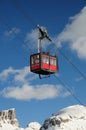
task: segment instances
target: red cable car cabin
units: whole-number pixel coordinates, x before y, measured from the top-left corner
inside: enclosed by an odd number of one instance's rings
[[[41,53],[34,54],[30,56],[30,68],[31,72],[38,73],[36,74],[48,75],[52,74],[58,71],[57,57],[56,56],[52,56],[47,53],[45,53],[39,52]]]

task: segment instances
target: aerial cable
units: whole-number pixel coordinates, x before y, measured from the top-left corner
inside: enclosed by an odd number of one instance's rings
[[[3,25],[9,30],[11,30],[11,27],[7,24],[5,20],[1,18],[1,17],[0,15],[0,20]],[[25,42],[17,35],[15,31],[13,33],[15,34],[16,38],[18,38],[20,42],[24,42],[23,43]],[[29,47],[29,49],[31,53],[31,49]]]
[[[47,34],[46,30],[42,28],[42,27],[37,24],[31,16],[31,15],[26,12],[23,7],[21,2],[17,1],[16,0],[16,5],[18,10],[21,11],[21,12],[31,24],[37,28],[38,28],[39,31],[42,37],[41,36],[41,40],[44,38],[46,38],[50,41],[52,41],[48,35]]]
[[[50,42],[52,42],[60,53],[68,63],[72,65],[73,68],[77,71],[78,71],[79,74],[85,79],[86,79],[86,77],[82,71],[81,73],[81,71],[69,58],[62,52],[60,48],[58,48],[54,42],[50,39]],[[21,9],[20,10],[27,19],[29,22],[30,22],[39,29],[41,29],[38,27],[40,27],[32,18],[29,14],[28,16],[28,14],[23,8],[22,4],[18,1],[17,2],[18,4],[16,5],[20,8],[17,9]]]
[[[59,51],[62,56],[63,56],[65,60],[73,66],[74,69],[75,67],[75,71],[76,69],[85,80],[86,78],[86,76],[82,73],[78,67],[76,67],[76,66],[64,53],[58,48],[54,42],[52,42]],[[23,8],[19,1],[17,1],[17,6],[18,4],[19,8],[24,15],[28,20],[29,21],[35,26],[38,27],[38,24],[33,20],[31,16],[26,13]],[[6,26],[7,26],[7,25],[6,24]],[[31,49],[30,48],[30,50],[31,50]]]
[[[4,20],[0,15],[0,20],[3,25],[9,30],[11,30],[11,28],[6,21],[7,20]],[[20,42],[25,43],[22,39],[22,38],[18,36],[20,35],[17,35],[15,31],[13,32],[16,37]],[[29,45],[27,48],[29,49],[30,53],[32,53],[32,44],[30,49]],[[17,52],[19,51],[17,50],[16,50]],[[20,53],[19,52],[19,54],[20,54]]]
[[[23,15],[27,20],[28,21],[35,27],[38,28],[38,25],[31,16],[31,15],[24,10],[21,2],[17,0],[13,3],[15,3],[15,5],[17,8]],[[34,48],[32,44],[31,47],[31,49],[28,45],[27,48],[28,46],[31,51],[29,52],[33,52],[32,49]],[[35,49],[34,50],[35,52]]]
[[[75,70],[78,71],[78,72],[83,78],[84,79],[86,80],[86,76],[84,74],[72,61],[62,52],[60,48],[58,48],[54,42],[52,42],[60,53],[68,63],[70,63]]]
[[[24,10],[22,5],[21,2],[20,2],[17,0],[16,0],[17,4],[16,5],[21,12],[26,18],[33,26],[37,27],[38,24],[36,23],[29,13],[28,13]]]
[[[66,61],[70,63],[73,67],[73,68],[77,70],[84,79],[86,79],[86,77],[81,71],[78,67],[76,67],[74,63],[64,54],[63,53],[59,48],[59,50],[60,54],[64,57]]]
[[[72,61],[58,48],[55,43],[52,42],[58,50],[60,53],[68,63],[70,63],[73,67],[74,68],[78,71],[83,78],[86,79],[86,76],[80,71],[78,67],[76,67]],[[30,23],[31,21],[31,24],[38,28],[39,28],[37,23],[34,21],[32,17],[25,12],[22,6],[19,2],[18,0],[17,3],[18,9],[22,10],[21,11],[27,19]],[[68,85],[55,75],[54,76],[63,86],[64,87],[65,87],[70,94],[76,99],[79,104],[83,105],[83,103],[76,97],[77,96],[73,94],[71,90],[68,86]],[[5,25],[7,26],[6,23]]]
[[[55,43],[51,41],[51,38],[50,40],[55,46],[59,51],[61,55],[65,58],[65,60],[73,66],[73,68],[75,68],[80,74],[80,76],[81,74],[83,78],[86,79],[86,76],[80,71],[78,67],[76,67],[70,59],[57,47]],[[77,96],[73,94],[71,90],[68,86],[68,85],[55,75],[54,76],[63,86],[64,87],[65,87],[70,94],[77,100],[79,104],[83,105],[83,103],[76,97]],[[40,29],[40,25],[39,27],[37,23],[36,25],[36,23],[32,18],[31,16],[26,14],[24,11],[24,10],[21,9],[23,9],[22,6],[20,6],[20,8],[24,15],[25,15],[25,18],[26,16],[28,20],[35,26]],[[11,29],[6,22],[7,21],[5,21],[0,18],[0,19],[5,26],[9,29]],[[13,33],[17,36],[15,32]],[[20,37],[19,40],[21,41]],[[18,1],[17,0],[17,2],[18,2]],[[30,48],[29,47],[29,49],[30,49]]]
[[[66,83],[60,78],[54,74],[54,76],[63,86],[74,98],[80,105],[85,105],[80,101],[79,97],[78,99],[77,97],[71,90],[68,84]]]
[[[11,30],[11,27],[7,24],[6,20],[4,20],[0,15],[0,20],[3,25],[9,30]],[[15,31],[13,32],[16,37],[19,41],[24,43],[25,42],[21,39],[22,38],[18,36]],[[31,54],[32,51],[30,47],[28,47]],[[16,50],[17,52],[19,51],[17,50]],[[19,52],[19,54],[20,54],[20,53]]]
[[[3,25],[5,25],[5,28],[6,26],[9,31],[11,29],[4,19],[1,18],[1,16],[0,16],[0,20]]]

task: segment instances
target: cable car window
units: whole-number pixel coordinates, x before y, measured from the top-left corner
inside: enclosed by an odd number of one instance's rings
[[[50,63],[51,65],[55,65],[56,67],[56,59],[50,58]]]
[[[34,60],[32,56],[31,59],[31,64],[34,64]]]
[[[49,64],[49,57],[46,57],[46,63]]]
[[[39,63],[39,55],[33,55],[35,56],[31,57],[31,64],[35,64]]]
[[[37,55],[35,61],[35,63],[39,63],[39,55]]]
[[[56,59],[54,59],[54,64],[56,67]]]
[[[42,56],[42,63],[45,63],[45,59],[46,60],[44,56]]]
[[[49,57],[43,56],[42,57],[42,63],[50,64],[49,63]]]
[[[50,64],[54,65],[53,64],[53,60],[54,59],[50,58]]]

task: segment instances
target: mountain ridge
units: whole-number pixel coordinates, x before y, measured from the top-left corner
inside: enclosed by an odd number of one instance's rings
[[[6,110],[2,110],[4,111],[0,112],[0,130],[86,130],[86,107],[82,105],[75,105],[71,106],[64,108],[53,114],[47,119],[46,118],[43,124],[44,125],[41,125],[37,122],[32,122],[28,124],[26,128],[24,128],[20,127],[19,122],[16,117],[16,112],[14,108],[12,109]]]
[[[79,130],[86,130],[86,107],[81,105],[73,105],[75,106],[70,106],[66,108],[62,109],[56,113],[54,114],[49,118],[45,120],[43,126],[42,124],[41,130],[53,130],[51,129],[56,130],[74,130],[72,129]]]

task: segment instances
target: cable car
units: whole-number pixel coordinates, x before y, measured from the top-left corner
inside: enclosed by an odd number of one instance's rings
[[[50,76],[50,74],[53,74],[57,72],[58,70],[58,61],[57,56],[53,56],[49,54],[51,53],[42,52],[41,49],[41,40],[44,40],[42,39],[47,38],[50,42],[51,40],[47,34],[46,30],[42,29],[39,25],[38,27],[39,31],[40,31],[41,35],[38,39],[38,53],[34,54],[33,53],[30,57],[30,71],[34,73],[39,74],[40,79],[41,77],[41,75],[46,75]]]
[[[31,72],[32,72],[43,75],[49,75],[57,72],[58,70],[57,56],[52,56],[47,53],[41,52],[42,53],[37,53],[30,56],[30,68]]]

